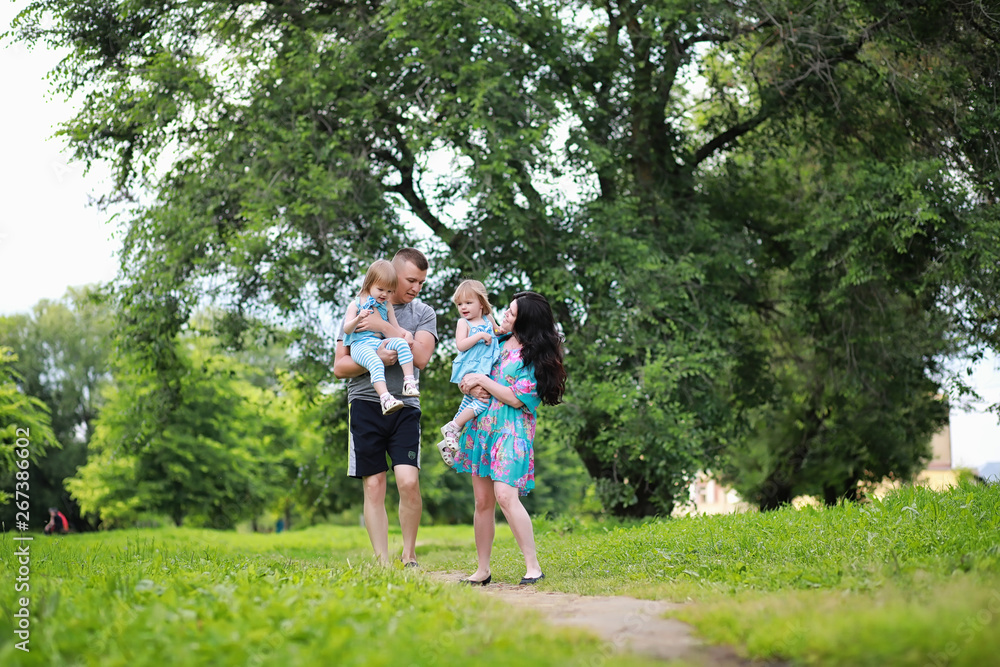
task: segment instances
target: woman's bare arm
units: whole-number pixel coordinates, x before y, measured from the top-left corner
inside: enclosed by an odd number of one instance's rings
[[[505,404],[515,408],[522,408],[524,404],[513,391],[511,388],[500,384],[483,374],[477,374],[473,373],[465,376],[460,384],[460,390],[464,393],[469,393],[476,387],[480,387]]]

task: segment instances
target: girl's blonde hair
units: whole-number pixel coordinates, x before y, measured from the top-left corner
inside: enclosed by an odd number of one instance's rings
[[[492,308],[490,304],[485,286],[480,281],[474,280],[464,280],[456,289],[451,300],[457,304],[461,298],[475,295],[482,305],[484,318],[492,314]]]
[[[373,285],[378,285],[391,290],[395,290],[397,286],[397,275],[392,263],[384,259],[380,259],[372,263],[367,271],[360,291],[358,296],[369,293],[369,291]]]

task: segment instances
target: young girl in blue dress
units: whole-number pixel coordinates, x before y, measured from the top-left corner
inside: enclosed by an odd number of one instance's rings
[[[485,286],[478,280],[465,280],[458,286],[452,298],[461,316],[456,325],[456,342],[459,352],[454,361],[451,382],[458,384],[469,373],[488,374],[499,353],[496,331],[497,327]],[[441,430],[445,438],[438,446],[446,465],[452,466],[453,454],[457,449],[458,435],[467,422],[486,411],[489,402],[465,394],[456,414]]]
[[[399,411],[405,405],[388,392],[385,380],[385,366],[377,354],[377,350],[384,340],[386,348],[396,350],[398,362],[404,371],[403,396],[419,396],[419,388],[414,376],[413,357],[409,344],[412,340],[412,334],[398,326],[392,305],[388,299],[397,286],[397,276],[392,264],[385,260],[375,260],[368,269],[357,299],[350,304],[344,319],[344,345],[349,348],[351,358],[369,371],[373,387],[379,395],[383,414],[387,415]],[[385,338],[382,333],[369,329],[359,332],[355,330],[363,318],[375,314],[398,331],[402,336]]]

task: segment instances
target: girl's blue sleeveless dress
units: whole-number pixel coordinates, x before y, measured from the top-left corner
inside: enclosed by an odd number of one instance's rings
[[[453,370],[450,382],[459,383],[467,373],[480,373],[488,375],[491,371],[494,361],[499,357],[499,347],[497,339],[489,320],[480,325],[470,326],[469,336],[483,332],[490,333],[492,337],[489,344],[479,341],[469,349],[458,354],[453,363]]]
[[[346,347],[365,340],[374,341],[380,341],[384,338],[381,334],[373,331],[366,331],[364,332],[353,332],[345,335],[343,343]],[[363,305],[359,296],[358,300],[359,312],[362,310],[371,309],[378,313],[382,320],[388,321],[388,310],[385,303],[380,303],[370,295]]]

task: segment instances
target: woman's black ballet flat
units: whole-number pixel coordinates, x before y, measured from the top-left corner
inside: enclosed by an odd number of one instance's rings
[[[488,585],[491,581],[493,575],[488,575],[484,580],[478,581],[467,579],[461,580],[461,583],[472,586],[484,586]]]
[[[544,572],[537,577],[533,578],[523,577],[519,585],[530,585],[535,584],[541,580],[545,578]]]

